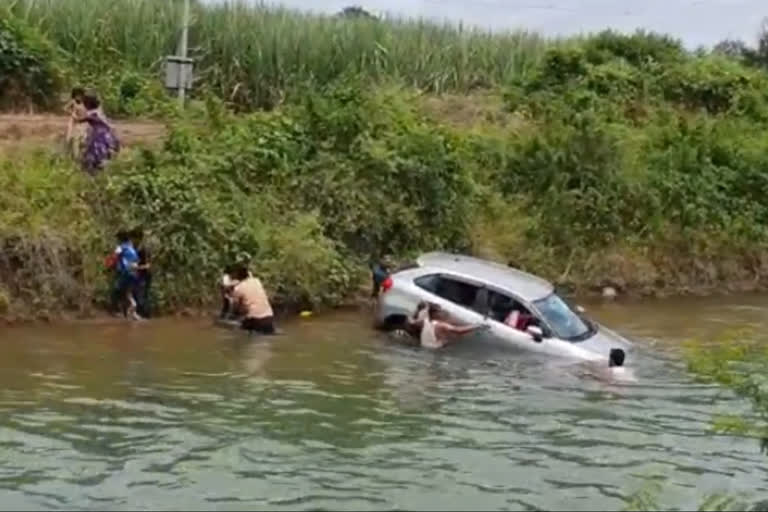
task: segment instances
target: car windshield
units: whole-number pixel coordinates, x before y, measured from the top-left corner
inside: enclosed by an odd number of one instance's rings
[[[571,308],[563,299],[553,292],[547,297],[533,303],[541,314],[543,318],[553,329],[555,336],[561,339],[573,341],[587,338],[592,331],[592,327],[576,313]]]

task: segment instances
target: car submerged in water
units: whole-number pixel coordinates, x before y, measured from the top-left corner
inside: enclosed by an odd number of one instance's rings
[[[580,307],[573,308],[556,293],[554,285],[543,279],[508,266],[468,256],[435,252],[421,255],[415,263],[389,274],[381,285],[375,316],[375,324],[379,329],[390,330],[401,328],[420,302],[424,301],[438,305],[450,320],[459,324],[485,324],[487,328],[474,334],[483,342],[508,347],[514,347],[554,355],[589,360],[607,360],[611,349],[617,348],[629,352],[631,345],[629,341],[586,317]],[[524,315],[530,320],[524,329],[508,325],[505,321],[513,309]]]

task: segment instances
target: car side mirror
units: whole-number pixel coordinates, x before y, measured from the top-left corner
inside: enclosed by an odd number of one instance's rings
[[[527,333],[532,336],[533,340],[538,343],[542,341],[544,336],[543,332],[541,328],[537,326],[529,326],[526,330]]]

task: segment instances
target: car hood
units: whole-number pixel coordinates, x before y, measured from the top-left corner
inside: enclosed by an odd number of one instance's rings
[[[628,355],[632,350],[632,345],[630,341],[618,334],[600,325],[596,325],[597,329],[596,333],[591,337],[581,342],[577,343],[578,346],[584,349],[598,354],[603,355],[607,358],[611,349],[618,348],[623,349]]]

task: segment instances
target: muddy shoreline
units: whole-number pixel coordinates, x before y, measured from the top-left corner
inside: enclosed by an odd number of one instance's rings
[[[604,296],[603,287],[594,286],[581,288],[575,293],[570,292],[567,286],[557,288],[572,302],[590,305],[605,303],[623,303],[630,304],[678,298],[710,298],[757,294],[768,292],[768,285],[760,281],[725,282],[718,286],[704,286],[696,287],[648,289],[619,289],[614,299]],[[101,324],[122,323],[129,325],[135,322],[116,315],[94,308],[84,312],[72,311],[63,311],[57,314],[47,312],[40,314],[0,314],[0,327],[15,327],[41,325]],[[298,318],[303,311],[309,311],[312,317],[327,315],[331,313],[357,311],[363,314],[369,314],[373,307],[373,299],[364,294],[359,294],[334,307],[328,306],[306,309],[294,306],[281,305],[274,308],[276,320],[280,322]],[[187,307],[172,311],[165,311],[149,320],[158,319],[192,319],[197,320],[210,319],[212,323],[218,311],[218,305],[212,304],[207,308]]]

